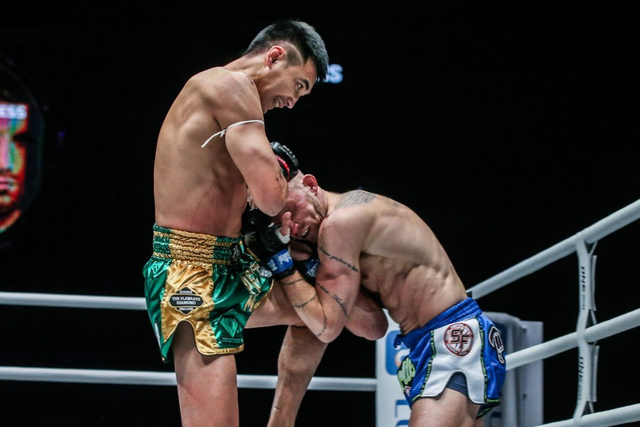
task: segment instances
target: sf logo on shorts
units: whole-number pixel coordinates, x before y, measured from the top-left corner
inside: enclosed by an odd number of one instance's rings
[[[444,338],[445,345],[450,352],[458,356],[465,356],[470,352],[473,345],[474,337],[473,331],[471,329],[466,323],[456,323],[449,326],[445,333]]]

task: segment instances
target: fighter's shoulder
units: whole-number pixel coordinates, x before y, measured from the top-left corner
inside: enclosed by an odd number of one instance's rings
[[[244,73],[241,72],[228,70],[222,67],[215,67],[194,75],[191,79],[194,84],[198,85],[201,91],[218,96],[237,96],[244,93],[250,96],[257,96],[257,89],[254,81]]]
[[[348,213],[353,211],[355,209],[359,209],[371,207],[374,202],[378,199],[378,195],[361,189],[357,189],[342,194],[335,207],[334,212]]]
[[[327,217],[323,223],[323,228],[327,231],[341,233],[345,231],[366,227],[370,219],[375,216],[374,202],[378,197],[375,193],[371,193],[363,190],[354,190],[349,192],[342,194],[335,207]]]

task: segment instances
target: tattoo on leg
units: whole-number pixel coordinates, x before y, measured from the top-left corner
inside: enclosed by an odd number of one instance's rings
[[[318,250],[319,250],[324,253],[328,258],[329,256],[329,260],[335,260],[341,263],[349,268],[355,272],[359,272],[359,271],[356,267],[352,265],[340,258],[333,255],[326,251],[323,247],[319,246],[318,245]]]
[[[317,294],[315,295],[305,302],[298,304],[292,304],[294,308],[302,308],[309,304],[312,301],[317,298]]]
[[[321,288],[324,292],[330,295],[334,301],[336,301],[341,308],[342,312],[344,313],[345,317],[349,318],[349,315],[346,308],[346,305],[341,299],[338,295],[332,294],[323,286],[319,283],[316,283],[317,286]]]

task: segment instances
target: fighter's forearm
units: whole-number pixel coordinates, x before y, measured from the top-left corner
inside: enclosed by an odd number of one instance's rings
[[[327,343],[336,338],[339,332],[332,330],[330,322],[328,318],[326,310],[322,303],[321,298],[318,292],[322,292],[322,286],[317,283],[319,290],[315,287],[304,280],[305,279],[297,272],[292,275],[282,280],[281,283],[287,297],[301,319],[314,334],[320,340]]]

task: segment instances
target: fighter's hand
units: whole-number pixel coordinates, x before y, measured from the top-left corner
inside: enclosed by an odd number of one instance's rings
[[[285,212],[284,214],[280,216],[279,223],[279,227],[282,234],[282,235],[286,235],[289,236],[290,234],[292,219],[291,221],[291,216],[292,216],[291,212]]]
[[[296,268],[308,283],[314,284],[317,273],[320,263],[317,251],[317,246],[310,243],[310,242],[298,240],[292,240],[289,245],[291,255],[294,260],[294,264]]]
[[[280,280],[291,275],[296,271],[288,249],[291,213],[287,213],[283,218],[281,224],[274,224],[273,222],[259,221],[255,224],[255,228],[247,229],[244,236],[245,242],[248,246],[258,257],[272,272],[277,280]]]

